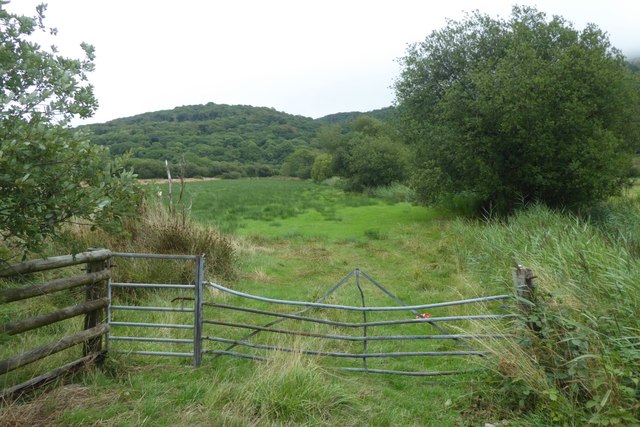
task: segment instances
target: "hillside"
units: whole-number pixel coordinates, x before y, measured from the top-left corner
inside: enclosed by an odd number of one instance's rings
[[[317,119],[283,113],[270,108],[209,103],[204,105],[185,106],[118,119],[102,124],[90,125],[83,127],[93,133],[92,142],[109,147],[112,154],[118,155],[130,152],[132,157],[129,161],[141,178],[161,177],[164,173],[163,163],[166,158],[174,164],[185,163],[185,176],[268,176],[276,174],[286,158],[298,149],[311,147],[317,131],[325,125],[340,124],[346,129],[350,121],[363,114],[359,112],[341,113]],[[392,115],[391,108],[373,111],[372,116],[383,119]]]
[[[364,114],[381,121],[390,121],[395,119],[397,111],[395,107],[391,106],[385,108],[373,110],[365,113],[359,112],[344,112],[331,114],[317,119],[316,121],[325,124],[339,124],[345,127],[358,117]]]

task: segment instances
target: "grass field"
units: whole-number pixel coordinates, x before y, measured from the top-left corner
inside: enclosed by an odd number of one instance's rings
[[[303,181],[270,179],[255,180],[214,181],[187,184],[184,200],[196,220],[234,233],[241,240],[240,251],[241,274],[237,281],[222,284],[237,290],[273,298],[311,301],[320,296],[353,270],[358,267],[408,304],[422,304],[510,292],[509,280],[480,287],[464,282],[451,250],[443,238],[450,221],[442,212],[405,203],[397,203],[344,193],[340,190]],[[462,420],[452,402],[470,398],[467,387],[475,381],[473,376],[429,380],[386,376],[364,377],[360,374],[338,374],[323,371],[332,384],[364,383],[371,394],[397,394],[388,389],[415,390],[416,395],[404,396],[402,391],[391,400],[398,405],[397,410],[368,410],[367,424],[374,418],[382,425],[394,424],[393,420],[404,420],[405,424],[452,425]],[[371,360],[369,368],[428,371],[478,368],[467,359],[445,358],[422,359],[401,358],[394,360]],[[465,349],[451,342],[423,343],[370,343],[368,352],[448,350]],[[351,280],[330,299],[331,304],[361,305],[355,281]],[[323,351],[359,351],[358,343],[327,344],[309,340],[288,344]],[[362,285],[367,305],[396,305],[389,297],[363,280]],[[241,366],[250,371],[261,368],[253,362],[217,359],[214,366]],[[432,316],[478,312],[478,307],[437,309],[430,312]],[[323,370],[332,365],[359,367],[360,361],[312,360],[308,363],[319,363]],[[390,315],[370,314],[369,321],[413,317],[411,313],[402,312]],[[361,322],[360,313],[325,314],[342,321]],[[268,309],[265,305],[240,300],[235,297],[224,297],[225,303]],[[399,334],[435,333],[418,326],[395,332]],[[270,337],[263,334],[257,337],[256,343],[268,344],[275,339],[283,341],[282,336]],[[246,331],[228,332],[219,330],[217,335],[237,339]],[[216,316],[231,316],[235,322],[250,323],[246,316],[226,313]],[[363,397],[356,406],[372,404],[375,399]],[[262,324],[272,319],[252,316],[255,323]],[[439,414],[433,421],[424,421],[421,417],[433,417],[433,413]],[[285,312],[294,311],[292,307],[278,307]],[[386,329],[377,333],[390,334],[395,331]],[[315,330],[315,332],[334,333],[345,332]],[[209,343],[209,348],[222,348]],[[510,272],[505,270],[505,278],[509,278]],[[430,395],[428,404],[422,399]],[[441,411],[446,406],[452,411]]]
[[[621,202],[625,215],[602,215],[602,230],[581,220],[536,206],[506,221],[476,222],[458,219],[443,211],[343,193],[333,188],[295,180],[266,179],[188,183],[184,202],[197,222],[214,225],[233,234],[239,269],[234,279],[221,279],[217,282],[235,290],[278,299],[313,301],[358,267],[409,305],[512,293],[511,269],[517,262],[534,268],[542,295],[548,300],[548,311],[540,314],[553,339],[523,348],[506,343],[489,343],[497,362],[494,373],[480,369],[474,358],[407,358],[371,360],[369,368],[428,371],[471,368],[474,373],[440,378],[417,378],[340,372],[335,366],[361,366],[361,360],[348,361],[280,352],[269,363],[207,355],[201,368],[191,369],[189,359],[140,357],[112,353],[104,370],[86,374],[76,383],[4,410],[2,419],[65,425],[383,425],[467,426],[508,419],[508,425],[580,425],[592,419],[605,426],[634,419],[633,384],[637,370],[635,344],[629,340],[639,328],[637,317],[639,264],[637,257],[637,212]],[[361,343],[331,342],[260,333],[253,343],[327,351],[361,351]],[[400,342],[370,342],[369,352],[461,349],[454,342]],[[204,318],[262,325],[273,319],[262,315],[237,314],[207,306]],[[359,306],[362,301],[353,279],[334,294],[328,303]],[[501,311],[500,304],[493,303],[483,307],[464,306],[429,310],[431,316]],[[388,296],[363,280],[362,287],[367,306],[395,305]],[[264,303],[242,301],[237,297],[207,290],[206,301],[268,309]],[[176,294],[157,292],[134,297],[148,305],[169,306]],[[353,322],[361,321],[363,315],[313,310],[314,316]],[[204,334],[239,339],[246,333],[208,325]],[[375,334],[421,334],[437,332],[414,325],[401,331],[386,327]],[[410,317],[408,312],[369,315],[368,320]],[[148,314],[123,313],[118,320],[149,321]],[[184,314],[156,316],[155,321],[182,323]],[[313,326],[307,332],[345,334],[343,330]],[[447,327],[453,332],[479,329],[479,325],[461,324]],[[161,336],[188,337],[188,332],[163,331]],[[137,273],[156,271],[149,264],[135,267]],[[164,275],[185,270],[177,267],[160,269]],[[222,349],[219,344],[206,342],[206,349]],[[504,331],[504,324],[494,324],[492,331]],[[276,309],[286,313],[296,309],[282,306]],[[119,342],[112,349],[133,348]],[[278,326],[295,329],[289,320]],[[584,319],[599,319],[598,323],[583,323]],[[130,335],[149,333],[132,329]],[[144,350],[159,350],[149,343]],[[178,343],[172,350],[185,351]]]
[[[191,214],[200,223],[214,225],[238,237],[239,279],[221,284],[234,289],[272,298],[313,301],[355,269],[359,268],[408,304],[421,304],[509,292],[508,280],[479,287],[464,280],[444,234],[450,221],[436,210],[344,193],[336,189],[302,181],[269,179],[263,180],[212,181],[187,184],[184,202],[192,204]],[[478,385],[477,374],[429,379],[348,373],[332,370],[332,366],[361,367],[361,360],[340,360],[284,353],[268,364],[232,358],[205,359],[204,366],[195,371],[188,367],[189,360],[112,355],[107,372],[88,375],[82,393],[86,402],[80,407],[66,408],[56,422],[81,425],[95,423],[173,425],[208,424],[206,420],[215,419],[212,425],[280,424],[367,425],[465,425],[461,411],[474,396],[469,391]],[[469,358],[400,358],[393,360],[371,359],[369,368],[425,371],[478,368]],[[360,352],[362,344],[348,342],[328,343],[261,334],[254,342],[327,351]],[[444,350],[461,349],[454,342],[370,342],[368,352]],[[362,303],[353,279],[331,297],[330,303],[358,306]],[[391,299],[363,279],[362,284],[366,305],[396,305]],[[272,318],[223,313],[207,308],[208,317],[262,325]],[[380,330],[375,334],[426,334],[438,332],[411,325],[402,331]],[[353,322],[363,321],[360,313],[320,313],[324,317]],[[270,307],[210,293],[210,299],[263,309]],[[157,293],[148,295],[145,305],[170,305],[171,295]],[[247,333],[243,330],[223,331],[209,326],[205,333],[236,339]],[[369,314],[369,320],[413,318],[411,313],[397,312],[390,314]],[[431,310],[432,316],[472,312],[474,307]],[[119,320],[150,321],[150,315],[125,313]],[[116,406],[105,411],[102,395],[115,395]],[[185,337],[185,333],[166,331],[162,336]],[[341,334],[345,331],[309,329],[316,332]],[[125,332],[131,336],[150,332],[131,329]],[[164,317],[164,322],[185,322],[177,317]],[[206,348],[217,349],[222,345],[206,342]],[[285,313],[296,310],[291,307],[277,307]],[[112,347],[126,349],[128,344],[117,343]],[[176,343],[173,351],[186,351]],[[159,350],[151,344],[144,349]]]

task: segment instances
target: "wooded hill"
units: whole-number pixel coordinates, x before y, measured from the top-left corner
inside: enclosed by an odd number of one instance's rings
[[[284,161],[298,149],[313,149],[317,132],[324,126],[340,125],[346,133],[350,122],[364,113],[383,121],[394,117],[395,109],[391,107],[366,113],[354,112],[334,114],[318,119],[284,113],[271,108],[209,103],[205,105],[182,106],[169,110],[151,112],[98,124],[89,125],[82,127],[92,133],[92,143],[109,147],[113,155],[120,155],[128,152],[132,155],[128,161],[140,178],[164,177],[164,159],[168,160],[177,168],[182,163],[184,176],[220,176],[230,178],[244,176],[269,176],[278,174]]]

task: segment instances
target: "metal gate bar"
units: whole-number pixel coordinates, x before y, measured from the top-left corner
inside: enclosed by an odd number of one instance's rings
[[[111,255],[114,257],[165,260],[180,260],[191,261],[195,262],[194,275],[194,284],[141,283],[109,282],[108,291],[109,300],[113,301],[113,288],[170,289],[181,290],[183,293],[181,298],[184,302],[184,290],[192,290],[194,294],[194,308],[183,308],[142,306],[126,305],[109,305],[107,312],[107,319],[110,326],[115,327],[131,327],[194,330],[193,339],[179,338],[167,338],[128,336],[115,336],[111,334],[107,336],[107,347],[111,341],[158,343],[191,344],[193,348],[193,352],[149,351],[145,350],[133,351],[126,351],[127,354],[132,354],[158,356],[189,357],[193,359],[193,364],[196,368],[201,365],[202,359],[202,285],[204,277],[204,256],[125,253],[116,252]],[[193,324],[178,324],[112,321],[113,310],[121,311],[164,312],[193,313]]]
[[[283,352],[297,353],[309,355],[338,357],[339,358],[373,358],[394,357],[441,356],[454,356],[483,355],[490,353],[487,351],[436,351],[414,352],[396,352],[374,353],[354,353],[332,352],[309,350],[297,349],[278,346],[274,346],[250,343],[250,342],[214,337],[206,337],[206,339],[214,342],[231,343],[241,346],[258,349],[282,351]],[[217,354],[215,350],[208,350],[207,353]]]
[[[109,338],[113,341],[129,341],[150,342],[154,342],[175,343],[191,343],[194,341],[190,339],[166,338],[144,337],[117,336],[112,336]]]
[[[502,334],[455,334],[433,335],[410,335],[388,336],[350,336],[323,334],[300,331],[288,330],[252,325],[230,322],[207,320],[203,320],[204,324],[224,326],[246,329],[251,329],[259,331],[282,334],[339,340],[352,341],[368,341],[419,340],[424,339],[428,340],[449,339],[457,340],[462,339],[487,339],[514,338],[514,335]],[[202,339],[209,339],[207,336]]]
[[[518,316],[511,314],[486,314],[407,319],[369,322],[367,312],[397,312],[408,311],[416,315],[418,310],[511,299],[512,295],[499,295],[445,302],[416,305],[408,305],[357,268],[314,302],[305,302],[267,298],[236,291],[204,280],[204,256],[113,253],[119,257],[194,261],[194,284],[109,282],[108,295],[112,301],[112,291],[117,288],[169,289],[180,290],[183,295],[173,300],[194,300],[193,308],[182,308],[126,305],[109,305],[107,314],[109,325],[117,327],[162,328],[193,330],[193,339],[109,335],[107,341],[186,344],[192,344],[193,352],[148,351],[144,350],[126,352],[132,354],[160,356],[191,357],[196,367],[201,365],[203,354],[212,354],[215,358],[225,355],[256,360],[269,360],[262,356],[231,351],[236,346],[261,350],[295,352],[307,355],[357,359],[362,359],[362,368],[340,368],[345,371],[418,376],[451,375],[467,371],[415,372],[368,368],[367,360],[371,358],[457,356],[483,356],[489,353],[469,348],[463,351],[419,351],[367,352],[367,341],[438,340],[455,340],[465,344],[463,340],[514,338],[507,334],[449,334],[437,323],[458,321],[511,319]],[[362,351],[357,353],[333,352],[291,348],[253,343],[246,341],[261,332],[302,336],[345,341],[362,342]],[[289,314],[203,301],[203,289],[205,285],[235,296],[273,304],[300,306],[304,308]],[[193,313],[193,324],[131,322],[112,321],[112,310],[124,311]],[[203,306],[277,317],[277,319],[262,326],[203,319]],[[277,324],[288,319],[349,328],[362,328],[362,336],[324,334],[273,328]],[[428,324],[442,332],[437,335],[405,335],[371,336],[367,333],[369,327],[396,325],[405,324]],[[363,306],[354,306],[322,303],[324,300],[354,276]],[[301,316],[312,309],[329,309],[362,312],[362,322],[351,323]],[[388,307],[366,306],[364,293],[360,285],[361,276],[399,304]],[[203,324],[253,330],[240,339],[203,336]],[[230,344],[223,350],[203,350],[203,341]],[[183,296],[185,290],[193,290],[193,298]]]
[[[485,314],[481,315],[451,316],[399,320],[383,321],[368,322],[367,326],[382,326],[408,324],[445,322],[456,321],[479,320],[489,320],[512,319],[517,318],[519,315],[511,314],[500,315],[492,314]],[[203,302],[204,306],[227,309],[244,312],[304,321],[315,323],[354,328],[360,328],[365,325],[362,323],[352,323],[305,317],[291,314],[279,313],[256,309],[208,302]]]
[[[396,306],[380,307],[374,306],[364,307],[330,304],[305,302],[299,301],[274,299],[252,295],[230,289],[215,283],[209,282],[204,282],[204,285],[214,288],[233,295],[254,300],[278,304],[298,306],[344,310],[353,311],[379,312],[386,311],[409,311],[421,309],[445,307],[468,304],[486,302],[490,301],[512,299],[513,295],[500,295],[461,300],[446,302],[407,306]]]
[[[229,351],[236,346],[252,349],[296,353],[308,355],[362,360],[362,368],[341,368],[346,371],[415,376],[424,376],[450,375],[468,372],[468,370],[419,372],[369,368],[366,361],[373,358],[424,357],[487,356],[490,352],[474,350],[465,340],[495,339],[509,339],[515,336],[507,334],[451,334],[439,326],[439,323],[455,321],[512,319],[519,316],[512,314],[485,314],[436,317],[432,318],[419,314],[418,309],[425,309],[456,306],[511,299],[512,295],[499,295],[419,305],[408,305],[357,268],[316,302],[295,301],[262,297],[233,290],[212,282],[203,282],[204,285],[238,297],[273,304],[301,306],[306,308],[295,313],[287,314],[252,308],[203,301],[204,306],[242,312],[277,317],[278,319],[262,326],[242,323],[203,319],[203,324],[215,325],[227,328],[251,329],[253,332],[240,339],[204,336],[203,340],[231,345],[223,350],[205,350],[204,353],[218,356],[227,355],[256,360],[269,360],[268,358],[249,353]],[[362,342],[362,351],[356,353],[312,350],[255,343],[246,340],[261,332],[356,342]],[[455,340],[466,348],[458,351],[417,351],[369,352],[367,346],[368,341],[399,341],[402,340]],[[362,336],[351,336],[308,332],[301,330],[278,329],[271,326],[288,319],[320,324],[362,329]],[[369,336],[367,328],[375,326],[401,325],[404,324],[429,324],[441,332],[437,335],[405,335]],[[345,305],[322,303],[324,299],[354,275],[362,304],[360,307]],[[354,323],[300,316],[304,312],[312,309],[328,309],[361,312],[363,317],[362,322]],[[365,296],[360,284],[361,276],[397,303],[397,306],[383,307],[369,306],[365,305]],[[402,312],[408,311],[414,314],[417,318],[396,320],[369,322],[367,316],[367,312]]]
[[[314,302],[320,303],[327,298],[347,282],[355,273],[355,271],[352,271],[324,294]],[[280,323],[286,320],[282,315],[280,318],[266,324],[265,327],[270,327]],[[291,314],[292,315],[298,315],[303,314],[311,309],[311,307],[307,307]],[[261,331],[255,330],[241,339],[246,340],[258,334]],[[237,344],[233,344],[225,349],[225,352],[228,352],[234,348]],[[224,353],[218,353],[214,358],[214,359],[218,357]],[[203,280],[202,285],[211,283],[205,282]]]

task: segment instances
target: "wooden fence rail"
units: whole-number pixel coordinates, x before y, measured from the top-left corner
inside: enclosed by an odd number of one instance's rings
[[[86,290],[85,302],[28,318],[0,324],[0,334],[16,335],[80,315],[84,315],[84,330],[36,348],[0,361],[0,376],[78,344],[83,344],[83,357],[79,359],[22,383],[0,391],[0,401],[7,401],[93,363],[101,361],[104,357],[103,344],[103,336],[109,332],[109,325],[104,322],[104,312],[109,303],[106,293],[106,284],[110,276],[110,267],[111,251],[104,249],[99,249],[71,255],[28,261],[5,267],[0,266],[0,277],[11,277],[83,264],[87,264],[87,273],[60,278],[25,287],[0,290],[0,305],[83,286]]]
[[[70,266],[106,260],[111,257],[111,251],[106,249],[99,249],[72,255],[68,255],[27,261],[9,266],[4,268],[0,267],[0,277],[6,277],[48,270]]]

